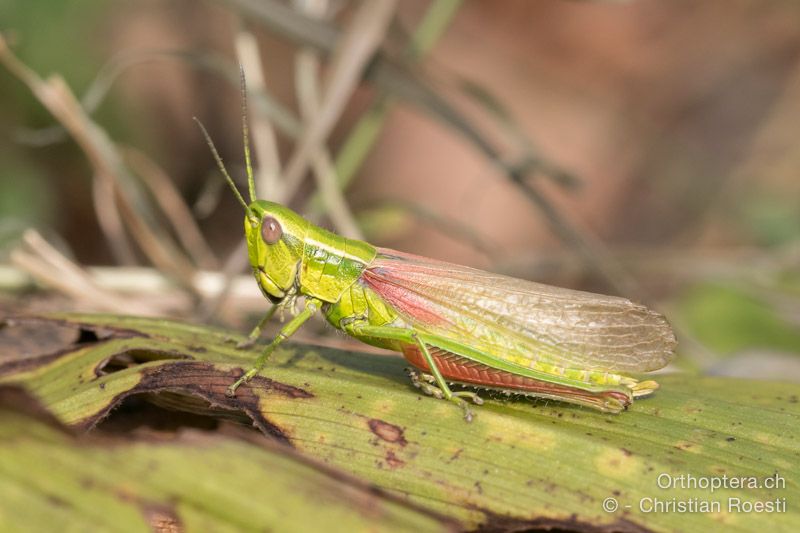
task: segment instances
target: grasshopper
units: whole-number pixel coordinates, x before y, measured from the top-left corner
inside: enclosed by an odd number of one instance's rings
[[[320,312],[332,326],[365,343],[402,353],[414,369],[409,371],[413,384],[426,394],[458,404],[468,422],[474,417],[468,403],[483,404],[481,397],[471,390],[451,390],[453,384],[573,403],[611,413],[620,413],[637,398],[649,395],[659,387],[655,380],[639,381],[623,373],[652,371],[664,367],[673,356],[677,340],[664,316],[624,298],[594,294],[517,279],[375,246],[363,241],[346,238],[315,225],[281,204],[256,199],[246,120],[244,124],[245,155],[250,203],[246,202],[225,167],[206,129],[198,122],[220,170],[244,209],[244,225],[250,266],[262,294],[274,304],[247,339],[253,344],[276,310],[293,309],[301,296],[305,304],[261,352],[254,365],[226,390],[229,396],[263,369],[272,353],[310,318]]]

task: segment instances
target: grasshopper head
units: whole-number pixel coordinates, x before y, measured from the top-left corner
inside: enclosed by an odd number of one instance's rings
[[[242,97],[242,125],[249,196],[251,203],[247,204],[227,170],[209,134],[201,122],[195,118],[219,168],[229,185],[234,195],[245,210],[244,224],[250,263],[260,288],[265,295],[275,303],[284,299],[294,287],[298,268],[303,258],[303,245],[310,223],[293,211],[276,203],[256,199],[254,171],[251,164],[247,121],[246,90],[243,70],[240,69]]]
[[[274,302],[282,300],[295,284],[297,270],[303,255],[303,243],[310,223],[293,211],[279,204],[262,200],[255,200],[247,208],[244,223],[250,263],[259,286],[267,297]]]

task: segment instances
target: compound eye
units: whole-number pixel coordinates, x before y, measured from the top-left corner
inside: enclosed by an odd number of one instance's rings
[[[283,232],[281,225],[276,219],[270,216],[265,216],[262,222],[261,231],[262,238],[265,242],[270,245],[277,243],[281,239]]]

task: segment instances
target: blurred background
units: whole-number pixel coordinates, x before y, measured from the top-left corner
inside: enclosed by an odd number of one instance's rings
[[[800,381],[800,4],[787,0],[627,1],[423,0],[358,2],[341,0],[99,1],[0,0],[0,311],[4,314],[42,310],[78,309],[167,315],[246,328],[268,305],[247,273],[242,245],[242,210],[221,178],[193,116],[203,121],[240,188],[245,191],[239,64],[245,73],[259,196],[288,204],[324,227],[380,245],[542,282],[631,297],[667,313],[682,342],[676,367],[710,374]]]

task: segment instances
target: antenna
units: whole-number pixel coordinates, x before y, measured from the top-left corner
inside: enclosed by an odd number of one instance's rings
[[[247,178],[248,176],[248,189],[251,203],[256,201],[255,180],[251,162],[249,134],[247,99],[247,92],[245,75],[243,66],[239,64],[240,76],[241,95],[242,105],[242,122],[244,150]]]
[[[218,152],[211,138],[203,124],[197,117],[193,117],[193,119],[199,126],[213,155],[218,167],[230,186],[239,202],[242,204],[246,211],[250,209],[245,201],[225,167],[223,161]],[[251,172],[248,158],[248,174],[250,180]],[[253,183],[252,180],[249,182]]]

